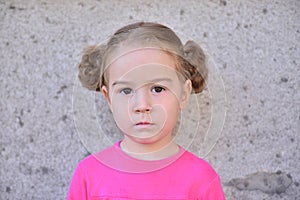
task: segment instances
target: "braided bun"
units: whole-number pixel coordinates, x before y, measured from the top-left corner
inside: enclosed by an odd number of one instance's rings
[[[206,64],[206,58],[204,53],[200,46],[193,41],[187,41],[185,45],[183,47],[184,54],[183,56],[185,61],[183,61],[183,67],[189,79],[191,80],[194,94],[195,93],[200,93],[205,87],[205,82],[207,78],[208,74],[208,70]]]
[[[105,45],[101,45],[97,46],[91,46],[86,49],[85,50],[82,57],[81,61],[78,67],[79,68],[79,72],[78,77],[83,86],[90,90],[96,91],[100,90],[99,86],[100,80],[101,67],[101,63],[103,59],[103,55],[105,51]]]

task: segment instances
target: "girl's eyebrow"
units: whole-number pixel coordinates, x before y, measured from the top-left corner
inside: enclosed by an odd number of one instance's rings
[[[168,78],[155,78],[157,79],[153,79],[148,82],[150,83],[161,82],[165,81],[166,82],[172,82],[172,79]],[[122,84],[127,85],[125,84],[130,84],[133,82],[129,81],[116,81],[111,85],[114,86],[118,84]]]
[[[172,82],[172,79],[168,78],[155,78],[157,79],[153,79],[148,82],[154,83],[157,82],[164,82],[162,81],[168,82]]]
[[[116,81],[111,85],[114,86],[118,84],[124,84],[124,85],[132,83],[129,81]]]

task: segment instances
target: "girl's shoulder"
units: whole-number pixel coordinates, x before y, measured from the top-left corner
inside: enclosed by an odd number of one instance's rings
[[[200,176],[210,176],[212,179],[218,176],[216,172],[213,168],[207,161],[203,159],[198,157],[190,152],[186,150],[182,156],[178,161],[179,161],[179,165],[182,165],[192,173],[190,174],[197,174]]]
[[[82,168],[84,170],[93,170],[93,168],[95,168],[99,169],[100,166],[105,167],[101,161],[101,157],[102,159],[104,155],[106,159],[109,158],[113,158],[114,156],[113,150],[114,146],[112,146],[105,149],[95,153],[92,153],[81,160],[78,164],[78,168]]]
[[[176,180],[185,180],[188,184],[190,183],[197,188],[196,190],[196,194],[197,193],[205,191],[208,187],[213,186],[219,187],[220,180],[219,176],[213,168],[208,162],[203,159],[198,157],[190,152],[185,150],[185,151],[180,158],[170,165],[170,167],[165,169],[168,170],[168,174],[172,174],[172,177]]]

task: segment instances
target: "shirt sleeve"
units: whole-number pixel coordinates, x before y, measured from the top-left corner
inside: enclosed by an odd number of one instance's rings
[[[200,196],[196,199],[201,200],[225,200],[225,198],[220,181],[220,180],[219,176],[216,176],[212,181],[210,184],[208,184],[205,190],[201,192]]]
[[[68,193],[67,200],[87,200],[87,186],[86,181],[84,177],[84,173],[80,164],[79,163],[73,175],[70,185]]]

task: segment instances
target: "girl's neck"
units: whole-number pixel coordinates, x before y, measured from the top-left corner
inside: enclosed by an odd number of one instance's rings
[[[123,141],[121,141],[120,146],[121,150],[128,155],[135,158],[142,160],[160,160],[175,155],[179,150],[179,149],[178,145],[171,140],[169,141],[160,141],[155,143],[147,144],[134,141],[131,139],[125,136]]]

